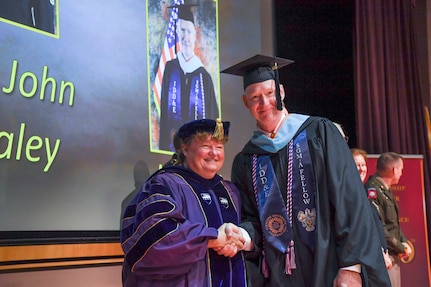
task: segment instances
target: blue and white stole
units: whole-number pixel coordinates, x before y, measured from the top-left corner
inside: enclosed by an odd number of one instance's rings
[[[199,119],[206,118],[205,109],[206,111],[205,105],[205,101],[204,82],[202,72],[195,74],[191,74],[193,75],[190,80],[190,89],[188,113],[188,120],[195,120]]]
[[[181,95],[182,83],[181,78],[182,80],[182,74],[181,70],[179,66],[175,66],[175,69],[173,69],[169,80],[168,99],[167,104],[168,108],[167,117],[167,122],[170,126],[173,122],[174,124],[179,126],[182,122],[181,111]]]
[[[204,81],[202,73],[189,74],[184,77],[179,69],[175,69],[172,73],[169,81],[168,98],[168,122],[181,123],[185,121],[192,120],[201,119],[206,117],[205,110],[205,102]],[[182,108],[187,109],[188,111],[188,118],[183,121],[182,118]],[[186,97],[189,97],[189,107],[182,107],[182,96],[184,102],[183,105],[187,103]],[[188,93],[183,96],[182,92]],[[188,87],[190,89],[184,89]]]
[[[172,72],[169,84],[168,111],[168,115],[173,115],[168,119],[179,124],[192,120],[206,118],[205,95],[205,78],[202,71],[203,65],[200,59],[196,55],[186,61],[181,53],[177,58],[177,62],[178,64],[173,72]]]
[[[300,224],[296,224],[299,238],[302,241],[312,250],[314,250],[314,236],[316,215],[315,204],[315,178],[307,141],[306,132],[304,129],[299,135],[288,143],[288,175],[286,193],[286,205],[284,202],[270,158],[270,156],[266,155],[257,156],[255,153],[252,157],[252,173],[253,185],[258,206],[260,219],[265,242],[264,243],[272,246],[282,253],[286,254],[285,269],[285,274],[291,274],[292,270],[296,268],[293,235],[293,219]],[[263,271],[265,277],[269,275],[265,258],[262,263]]]

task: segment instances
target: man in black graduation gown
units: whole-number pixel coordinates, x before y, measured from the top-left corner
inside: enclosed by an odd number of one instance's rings
[[[371,208],[365,194],[348,146],[332,122],[324,118],[289,113],[282,103],[284,96],[283,86],[278,83],[278,68],[293,62],[279,58],[257,55],[222,72],[243,76],[244,88],[243,102],[257,122],[257,129],[250,140],[236,156],[233,163],[231,180],[238,186],[242,197],[242,226],[249,234],[252,242],[245,252],[249,286],[303,286],[307,287],[334,286],[390,286],[381,251],[377,229],[373,223]]]
[[[164,72],[162,81],[159,150],[166,150],[175,151],[172,145],[174,134],[182,124],[194,120],[207,118],[217,118],[219,115],[217,101],[213,83],[211,76],[204,66],[202,62],[195,53],[195,44],[197,40],[196,30],[194,22],[194,16],[191,10],[193,5],[183,4],[178,6],[178,31],[180,46],[180,50],[177,54],[175,59],[167,62]]]

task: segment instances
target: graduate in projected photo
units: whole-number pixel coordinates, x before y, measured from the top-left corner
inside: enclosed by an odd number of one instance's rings
[[[174,151],[172,144],[174,134],[183,123],[193,120],[208,118],[215,118],[219,116],[218,107],[213,81],[210,75],[204,66],[201,60],[195,53],[195,47],[197,40],[197,34],[194,17],[192,10],[195,5],[184,4],[178,6],[178,20],[176,24],[179,41],[179,50],[175,59],[167,62],[163,76],[161,92],[161,106],[160,125],[159,150],[165,150]]]

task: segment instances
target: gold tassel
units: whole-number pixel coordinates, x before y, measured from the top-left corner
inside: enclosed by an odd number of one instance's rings
[[[220,141],[223,140],[224,136],[224,131],[223,124],[220,118],[217,118],[216,120],[216,124],[215,129],[213,135],[213,137]]]

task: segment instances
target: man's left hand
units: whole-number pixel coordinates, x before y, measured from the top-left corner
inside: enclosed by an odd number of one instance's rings
[[[361,276],[360,278],[360,273],[354,271],[346,270],[339,270],[339,271],[334,281],[333,286],[334,287],[361,287],[362,285]]]

